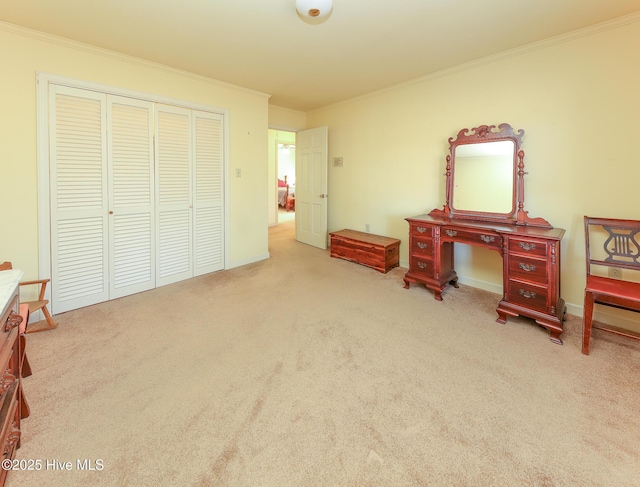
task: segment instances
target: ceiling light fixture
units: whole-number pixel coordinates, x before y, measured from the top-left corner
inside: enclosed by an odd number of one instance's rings
[[[332,0],[296,0],[296,9],[298,14],[302,20],[308,23],[313,23],[315,24],[323,22],[330,16],[333,6]]]

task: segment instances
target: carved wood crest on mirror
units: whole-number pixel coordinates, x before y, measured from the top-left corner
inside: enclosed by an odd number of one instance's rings
[[[524,130],[514,131],[508,123],[502,123],[497,127],[493,125],[481,125],[470,130],[466,129],[460,130],[456,138],[449,138],[449,154],[446,158],[446,200],[443,210],[436,209],[431,212],[431,216],[479,220],[490,222],[553,228],[544,218],[531,218],[524,209],[524,159],[524,152],[521,147]]]

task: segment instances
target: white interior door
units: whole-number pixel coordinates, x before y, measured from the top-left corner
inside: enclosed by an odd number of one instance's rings
[[[156,181],[157,195],[156,202],[157,228],[157,287],[189,278],[193,276],[192,231],[192,177],[191,110],[172,106],[158,104],[156,114]]]
[[[49,89],[49,128],[51,259],[52,285],[52,310],[58,313],[108,300],[108,205],[106,123],[106,98],[104,94],[62,86],[51,85]]]
[[[194,180],[193,185],[195,189],[193,201],[194,236],[194,272],[195,276],[224,269],[224,155],[223,148],[223,115],[206,112],[193,111]]]
[[[327,249],[327,180],[328,158],[328,128],[325,126],[312,129],[296,132],[296,240],[323,249]]]
[[[47,83],[46,95],[39,94],[39,112],[46,113],[46,130],[38,137],[46,141],[49,150],[45,168],[39,159],[39,170],[48,175],[46,195],[40,187],[40,193],[47,204],[47,224],[39,223],[39,229],[45,237],[41,238],[39,252],[51,259],[51,311],[55,314],[139,292],[224,268],[225,246],[224,194],[225,182],[224,115],[87,89]]]
[[[107,100],[109,172],[109,205],[110,299],[116,298],[155,288],[155,237],[153,129],[153,103],[129,98],[108,95]]]

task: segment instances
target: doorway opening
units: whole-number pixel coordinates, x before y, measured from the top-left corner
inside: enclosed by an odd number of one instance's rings
[[[323,126],[294,132],[283,132],[279,131],[269,132],[269,157],[273,156],[273,165],[269,166],[270,176],[268,189],[273,195],[269,197],[270,219],[269,223],[271,227],[278,224],[277,184],[279,172],[283,182],[286,174],[287,183],[292,183],[292,189],[295,196],[294,206],[295,210],[295,240],[325,250],[328,245],[327,193],[328,159],[328,126]],[[284,155],[279,153],[278,145],[289,145],[289,165],[283,161]],[[291,154],[291,146],[295,146],[295,155]],[[283,140],[286,135],[291,138]]]
[[[269,210],[269,226],[285,223],[295,225],[296,154],[296,132],[269,129],[269,176],[268,180]]]

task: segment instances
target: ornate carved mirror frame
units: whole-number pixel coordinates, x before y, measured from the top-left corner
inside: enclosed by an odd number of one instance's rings
[[[449,154],[446,159],[446,201],[443,210],[436,209],[431,212],[431,216],[443,216],[451,218],[471,219],[491,222],[552,228],[548,222],[541,218],[530,218],[524,208],[524,152],[521,148],[521,143],[524,130],[514,131],[508,123],[502,123],[497,127],[493,125],[483,125],[470,129],[461,129],[456,138],[449,138]],[[478,210],[471,208],[456,208],[454,201],[462,201],[455,198],[455,192],[461,190],[456,181],[456,156],[460,147],[483,143],[509,141],[513,143],[513,151],[512,164],[508,164],[508,168],[502,169],[510,174],[500,174],[502,180],[512,181],[511,192],[511,210],[505,212]],[[480,180],[474,180],[474,184],[480,192],[490,193],[497,189],[491,185],[500,185],[499,180],[489,173],[479,175]],[[463,177],[459,176],[461,182]]]

